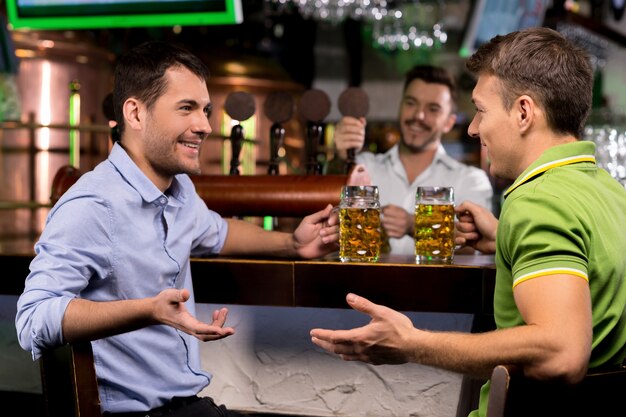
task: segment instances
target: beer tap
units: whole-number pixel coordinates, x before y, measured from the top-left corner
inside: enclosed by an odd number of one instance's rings
[[[338,99],[338,106],[340,113],[344,116],[349,116],[357,118],[365,117],[369,111],[369,99],[367,93],[362,89],[358,87],[349,87],[341,93]],[[355,165],[356,149],[351,148],[347,150],[346,171],[348,175]]]
[[[330,113],[331,102],[327,94],[320,90],[316,89],[310,89],[303,94],[300,101],[300,113],[307,123],[306,136],[306,143],[308,159],[307,166],[307,174],[322,174],[322,166],[319,160],[319,147],[324,145],[324,128],[322,121]]]
[[[294,104],[293,98],[290,93],[278,91],[270,93],[265,100],[263,109],[266,116],[273,123],[270,129],[270,159],[268,169],[268,175],[275,175],[279,174],[279,149],[283,146],[284,140],[285,130],[282,124],[289,120],[293,116]]]
[[[250,93],[239,91],[229,93],[226,99],[224,108],[229,117],[238,122],[232,127],[230,136],[231,144],[231,148],[230,175],[239,175],[240,155],[244,138],[244,132],[240,122],[244,121],[251,117],[255,112],[256,108],[254,99]]]

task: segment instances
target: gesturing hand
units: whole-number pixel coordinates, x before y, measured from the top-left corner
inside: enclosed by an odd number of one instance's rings
[[[212,324],[207,324],[197,319],[189,313],[184,303],[189,299],[190,295],[189,290],[167,289],[158,294],[154,299],[154,317],[157,322],[171,326],[195,337],[202,341],[209,341],[221,339],[234,334],[235,330],[231,327],[224,327],[228,312],[227,308],[223,308],[216,310],[212,313]]]
[[[348,330],[337,330],[313,329],[310,333],[312,342],[318,346],[332,353],[338,354],[342,359],[349,361],[357,360],[373,364],[400,364],[410,361],[407,339],[415,329],[410,319],[403,314],[384,306],[373,303],[365,298],[348,293],[347,300],[349,305],[354,309],[370,316],[372,320],[365,326]]]

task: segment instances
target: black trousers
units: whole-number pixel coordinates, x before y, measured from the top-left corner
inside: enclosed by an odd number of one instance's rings
[[[174,398],[170,403],[152,410],[141,412],[119,413],[105,413],[104,417],[244,417],[242,414],[228,409],[223,405],[218,405],[209,397],[203,397],[191,396],[193,397]]]

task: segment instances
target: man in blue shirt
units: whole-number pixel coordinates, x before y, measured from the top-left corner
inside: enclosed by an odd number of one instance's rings
[[[225,326],[227,309],[214,311],[211,324],[196,320],[189,256],[246,254],[312,258],[322,256],[336,249],[337,231],[334,217],[327,226],[332,207],[306,217],[293,233],[270,232],[248,222],[223,218],[209,209],[199,197],[189,176],[200,172],[199,152],[201,144],[211,132],[209,121],[211,103],[206,84],[208,71],[202,61],[183,49],[161,42],[150,42],[137,47],[120,59],[115,71],[114,106],[121,140],[114,144],[109,157],[92,171],[85,174],[60,199],[50,212],[46,226],[35,248],[36,254],[18,304],[16,327],[20,345],[37,359],[43,351],[69,342],[92,341],[102,409],[106,413],[148,413],[183,405],[180,416],[203,410],[201,415],[212,416],[233,413],[207,399],[200,399],[195,395],[210,383],[211,375],[201,369],[198,341],[212,341],[232,335],[235,329]]]

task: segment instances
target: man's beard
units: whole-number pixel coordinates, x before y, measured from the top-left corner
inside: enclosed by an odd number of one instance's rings
[[[412,142],[405,139],[404,132],[402,135],[400,141],[400,145],[412,153],[419,153],[427,151],[431,147],[433,143],[440,141],[436,134],[432,133],[429,127],[422,124],[420,124],[420,127],[425,127],[428,131],[430,135],[425,142],[422,142],[418,144],[413,144]]]

